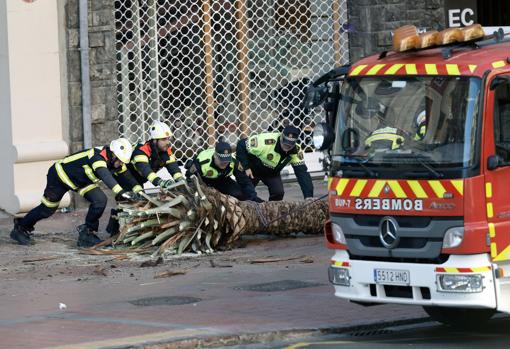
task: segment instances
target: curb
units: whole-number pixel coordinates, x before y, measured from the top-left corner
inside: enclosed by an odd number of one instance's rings
[[[174,339],[134,344],[126,346],[104,347],[100,349],[179,349],[208,348],[225,347],[237,345],[245,345],[269,343],[274,341],[295,340],[321,335],[336,334],[345,334],[350,333],[354,336],[370,335],[375,334],[385,328],[406,325],[411,325],[424,323],[433,321],[428,317],[422,317],[418,318],[413,318],[355,325],[339,327],[331,327],[308,329],[304,329],[282,330],[266,332],[211,336],[207,336],[195,338]]]

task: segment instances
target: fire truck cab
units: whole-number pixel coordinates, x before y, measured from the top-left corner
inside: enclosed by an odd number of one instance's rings
[[[329,268],[329,278],[335,289],[335,295],[365,305],[388,303],[421,305],[433,319],[450,324],[468,324],[488,319],[497,311],[510,312],[510,40],[500,31],[488,36],[468,37],[465,30],[457,28],[457,38],[447,43],[443,31],[437,35],[428,49],[420,47],[421,35],[407,29],[407,33],[394,32],[395,50],[368,57],[354,64],[337,68],[317,80],[308,88],[305,107],[324,105],[327,120],[316,127],[313,137],[317,149],[327,150],[330,164],[328,181],[330,218],[325,225],[326,245],[334,251]]]

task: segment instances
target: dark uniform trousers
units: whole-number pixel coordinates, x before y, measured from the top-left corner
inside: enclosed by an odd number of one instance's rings
[[[255,188],[261,180],[268,187],[269,195],[269,201],[279,201],[283,200],[284,194],[284,188],[282,179],[280,174],[275,175],[271,176],[257,176],[257,172],[253,171],[254,179],[249,178],[244,171],[240,171],[236,169],[234,172],[235,177],[240,186],[246,194],[248,200],[254,200],[257,198],[257,194]]]
[[[130,171],[128,167],[127,172],[128,170],[131,176],[114,176],[120,186],[127,191],[131,191],[135,185],[139,185],[143,188],[144,183],[140,182],[139,177],[135,177],[132,171]],[[106,227],[106,232],[113,236],[119,232],[120,226],[119,222],[117,218],[118,211],[116,208],[112,208],[110,212],[110,217]],[[115,199],[118,205],[119,200],[116,195]]]
[[[210,178],[202,177],[203,182],[208,186],[214,188],[224,194],[232,196],[240,200],[244,200],[244,196],[240,186],[236,181],[229,177],[222,177],[214,179]]]
[[[102,190],[98,188],[95,188],[85,193],[84,198],[91,203],[87,214],[85,223],[90,230],[97,231],[99,226],[99,220],[105,210],[107,203],[107,197]],[[48,170],[46,187],[44,191],[44,197],[51,202],[59,202],[67,191],[72,190],[60,180],[54,165],[52,165]],[[58,207],[48,207],[42,203],[27,213],[18,223],[29,231],[33,230],[36,223],[41,220],[49,217],[54,214]]]

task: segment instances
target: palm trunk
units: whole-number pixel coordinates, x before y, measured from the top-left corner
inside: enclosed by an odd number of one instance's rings
[[[295,202],[277,201],[258,203],[247,201],[240,201],[234,198],[220,193],[210,188],[204,189],[209,200],[213,202],[215,207],[223,206],[227,208],[227,217],[224,228],[227,242],[231,243],[239,239],[241,235],[245,235],[261,233],[267,233],[279,236],[287,236],[290,234],[298,232],[311,233],[320,233],[324,223],[328,216],[328,206],[326,201],[310,199]]]

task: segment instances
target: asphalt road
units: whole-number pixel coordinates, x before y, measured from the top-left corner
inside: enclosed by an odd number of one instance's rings
[[[457,348],[510,348],[510,315],[504,316],[499,315],[494,319],[474,330],[457,330],[431,321],[419,324],[401,326],[397,327],[365,329],[345,334],[327,335],[317,336],[292,342],[283,342],[243,346],[248,349],[298,349],[302,348],[311,349],[325,349],[340,348],[344,349],[405,348],[421,349],[436,348],[446,348],[450,349]]]

